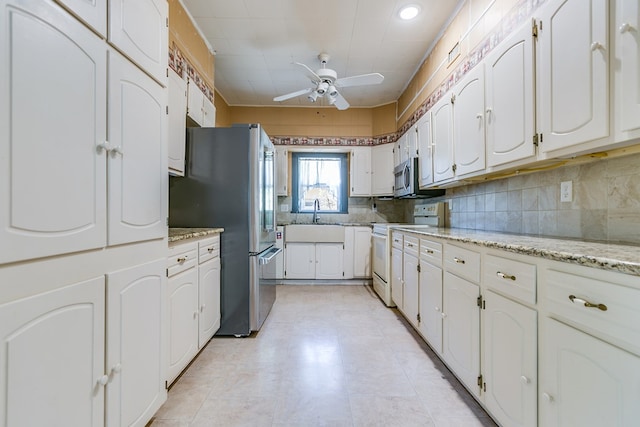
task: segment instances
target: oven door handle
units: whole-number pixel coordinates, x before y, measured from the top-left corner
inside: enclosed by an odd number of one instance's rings
[[[260,266],[261,265],[263,265],[267,264],[273,260],[278,254],[282,252],[282,248],[270,248],[264,256],[260,256],[258,257]]]

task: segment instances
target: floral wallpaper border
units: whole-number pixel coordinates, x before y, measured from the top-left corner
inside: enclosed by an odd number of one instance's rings
[[[547,0],[522,0],[515,5],[490,34],[469,53],[446,79],[427,98],[395,133],[371,138],[313,137],[315,138],[281,136],[272,138],[274,145],[315,145],[319,146],[354,145],[376,145],[395,142],[428,111],[459,81],[480,62],[502,41],[506,38],[520,25],[532,16],[533,12]]]
[[[184,79],[187,77],[194,82],[211,102],[214,102],[214,91],[202,78],[190,62],[185,57],[181,50],[176,45],[173,41],[169,49],[169,67],[171,68]]]

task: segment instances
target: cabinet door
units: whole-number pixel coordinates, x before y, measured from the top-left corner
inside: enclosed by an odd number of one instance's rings
[[[539,81],[540,85],[539,104],[540,129],[543,139],[541,146],[542,153],[609,136],[609,100],[608,59],[609,55],[608,34],[608,0],[552,0],[541,8],[540,17],[543,26],[539,31]]]
[[[614,39],[616,48],[615,55],[617,66],[615,66],[615,82],[616,90],[615,97],[616,103],[615,108],[617,121],[616,126],[616,140],[620,141],[640,137],[640,53],[639,49],[640,43],[640,6],[637,0],[617,0],[616,9]]]
[[[220,258],[217,257],[199,265],[198,269],[199,273],[198,285],[199,291],[199,324],[198,345],[200,349],[207,343],[219,328],[221,319],[220,302]]]
[[[55,0],[64,6],[80,19],[103,37],[106,37],[107,33],[107,0]]]
[[[350,196],[371,196],[371,148],[369,147],[352,148],[350,160],[350,188],[351,186]]]
[[[452,107],[450,93],[446,95],[436,103],[432,109],[433,162],[434,176],[434,182],[437,182],[453,178],[454,174],[453,141]]]
[[[315,256],[316,262],[315,275],[315,279],[341,279],[344,277],[343,272],[343,243],[315,243]]]
[[[405,133],[396,141],[394,149],[394,163],[396,166],[407,160],[406,152],[407,142],[407,134]]]
[[[371,228],[367,227],[354,227],[354,247],[353,276],[360,278],[371,278],[371,254],[372,250],[371,239]]]
[[[164,0],[109,0],[109,41],[129,58],[166,87],[166,70],[168,66],[168,2]]]
[[[285,246],[285,277],[288,279],[314,279],[316,266],[315,259],[315,243],[287,243]]]
[[[193,81],[194,80],[189,79],[188,83],[188,87],[187,114],[198,126],[204,126],[204,115],[203,111],[204,95],[200,89]]]
[[[485,111],[484,92],[484,64],[480,63],[458,83],[454,89],[455,100],[453,108],[453,121],[454,127],[453,136],[454,156],[456,167],[456,176],[483,170],[485,166],[485,132],[484,115]]]
[[[640,358],[577,330],[549,318],[544,318],[541,348],[542,348],[540,368],[540,425],[552,426],[628,426],[637,425],[640,415],[640,387]]]
[[[162,258],[158,260],[112,273],[107,274],[107,335],[106,364],[109,381],[107,388],[107,403],[106,418],[108,426],[143,425],[148,422],[166,399],[165,376],[165,359],[166,349],[163,335],[165,316],[166,259]]]
[[[393,247],[391,253],[391,294],[393,302],[395,303],[399,310],[403,310],[403,251],[399,248]]]
[[[167,233],[167,141],[166,90],[157,84],[131,63],[116,52],[110,50],[109,61],[110,66],[109,115],[109,145],[108,174],[109,228],[108,243],[112,245],[166,237]]]
[[[168,311],[169,335],[169,355],[167,375],[169,384],[174,380],[198,352],[198,275],[195,267],[168,279],[169,299]]]
[[[373,196],[393,196],[394,180],[394,156],[393,152],[394,144],[383,144],[372,147],[371,176],[371,191]]]
[[[418,327],[419,301],[419,293],[418,282],[419,278],[418,265],[418,258],[415,256],[404,252],[403,257],[403,282],[404,286],[403,297],[403,312],[406,317],[414,326]]]
[[[106,154],[100,148],[106,139],[106,46],[99,38],[60,7],[46,2],[31,1],[10,7],[5,4],[0,8],[0,21],[4,23],[0,38],[0,83],[2,87],[0,99],[0,263],[102,247],[106,245]]]
[[[187,84],[185,80],[170,68],[168,83],[168,103],[169,107],[168,124],[168,162],[169,172],[178,176],[184,176],[185,167],[186,125]]]
[[[276,188],[277,196],[288,196],[288,150],[283,147],[275,147],[276,157]]]
[[[426,262],[421,261],[420,265],[421,269],[419,276],[419,304],[420,320],[419,329],[423,336],[438,355],[442,354],[442,280],[442,269]]]
[[[419,159],[419,184],[420,188],[428,186],[434,182],[433,169],[432,135],[431,118],[431,113],[430,111],[423,115],[417,123],[417,131]]]
[[[485,392],[485,403],[493,416],[503,425],[536,427],[537,423],[537,312],[488,290],[485,297],[485,310],[483,310],[483,373]]]
[[[203,96],[203,105],[202,109],[203,113],[203,127],[215,127],[215,122],[216,112],[215,105],[205,96]]]
[[[535,120],[534,113],[534,64],[533,39],[530,22],[526,23],[497,46],[486,58],[486,108],[485,112],[487,161],[487,166],[491,167],[526,158],[535,155],[535,146],[533,142]]]
[[[104,386],[109,378],[104,375],[105,301],[104,276],[0,306],[0,426],[102,426],[104,422]]]
[[[480,393],[477,384],[477,379],[480,374],[480,350],[479,337],[480,333],[479,322],[479,308],[477,304],[477,299],[480,295],[478,286],[447,272],[444,274],[443,293],[443,357],[445,361],[460,380],[475,394]]]
[[[417,126],[413,125],[407,132],[407,137],[405,141],[406,144],[404,148],[405,154],[403,154],[403,158],[408,159],[406,160],[417,157],[418,143]]]

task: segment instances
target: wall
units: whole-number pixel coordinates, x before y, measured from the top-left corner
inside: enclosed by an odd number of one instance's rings
[[[216,127],[230,127],[233,123],[231,117],[231,109],[219,93],[215,91],[214,103],[216,110]]]
[[[547,171],[488,182],[449,189],[444,199],[450,200],[449,225],[453,227],[583,239],[640,244],[640,153],[617,158],[601,160],[581,165],[567,166]],[[560,182],[573,181],[573,202],[560,202]]]

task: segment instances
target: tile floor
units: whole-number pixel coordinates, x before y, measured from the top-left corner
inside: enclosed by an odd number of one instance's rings
[[[169,391],[168,399],[151,422],[151,427],[224,426],[274,426],[336,426],[496,426],[489,417],[406,322],[397,310],[386,308],[369,286],[303,286],[279,285],[276,303],[260,332],[248,338],[214,337]]]

